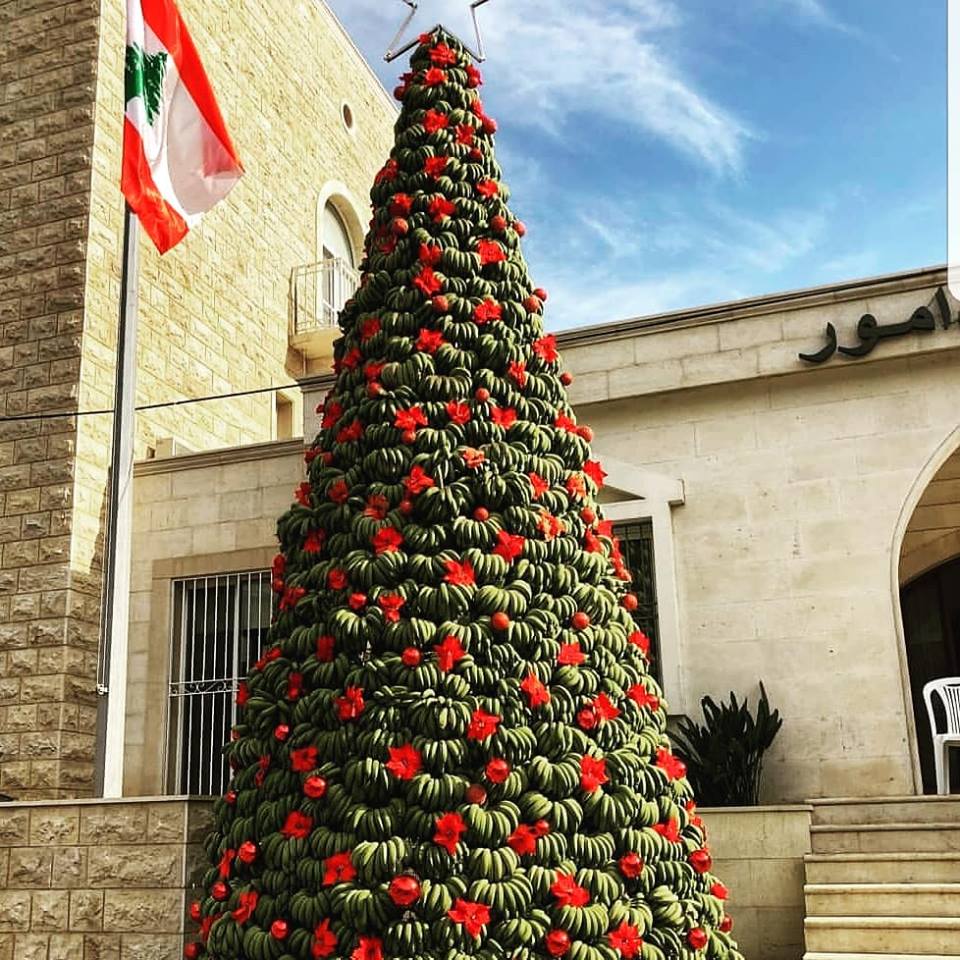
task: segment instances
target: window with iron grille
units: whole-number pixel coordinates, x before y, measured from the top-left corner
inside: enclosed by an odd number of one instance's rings
[[[650,653],[651,671],[659,683],[663,683],[660,661],[660,632],[656,584],[653,528],[651,519],[643,519],[615,525],[615,533],[619,537],[625,562],[633,578],[631,588],[638,598],[638,607],[632,614],[638,626],[650,639]]]
[[[171,793],[198,795],[220,795],[225,789],[230,776],[222,751],[236,718],[235,693],[250,664],[258,659],[270,624],[274,595],[268,570],[174,580],[173,584],[172,611],[173,636],[169,694],[169,721],[168,784]]]

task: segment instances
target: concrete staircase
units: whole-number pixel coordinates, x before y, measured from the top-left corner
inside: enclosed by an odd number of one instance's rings
[[[960,957],[960,796],[813,801],[812,853],[806,856],[805,960],[943,960]]]

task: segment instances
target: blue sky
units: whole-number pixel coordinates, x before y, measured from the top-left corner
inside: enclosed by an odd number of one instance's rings
[[[942,263],[946,258],[946,0],[583,0],[492,0],[479,10],[487,47],[485,104],[500,125],[496,151],[513,194],[512,207],[530,227],[524,249],[536,282],[551,291],[547,322],[554,329],[607,322],[671,309]],[[390,90],[405,63],[383,64],[381,57],[407,9],[399,0],[328,0]],[[456,32],[466,31],[468,0],[421,0],[420,29],[442,20]]]

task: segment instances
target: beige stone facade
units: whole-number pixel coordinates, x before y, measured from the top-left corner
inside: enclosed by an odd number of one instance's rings
[[[319,260],[319,216],[325,201],[334,204],[359,250],[367,189],[391,145],[394,105],[322,0],[291,4],[275,0],[183,0],[179,5],[194,35],[247,172],[240,185],[179,248],[162,258],[142,243],[137,402],[142,405],[288,384],[306,371],[308,360],[289,346],[292,270]],[[118,189],[122,114],[123,4],[93,0],[14,0],[0,5],[0,391],[5,416],[46,411],[104,410],[112,407],[121,248],[122,200]],[[111,416],[0,423],[0,790],[19,797],[82,796],[92,790],[100,575]],[[265,394],[146,412],[137,419],[137,455],[172,445],[197,450],[272,440],[278,433],[277,395]],[[298,416],[299,390],[285,395]]]

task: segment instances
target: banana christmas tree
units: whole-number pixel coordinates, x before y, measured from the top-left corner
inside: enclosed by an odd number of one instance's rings
[[[403,102],[392,155],[376,178],[362,285],[342,313],[336,383],[322,408],[322,430],[307,454],[308,477],[279,526],[281,549],[273,568],[278,610],[266,651],[239,688],[240,719],[228,750],[233,783],[217,806],[204,897],[191,908],[201,933],[186,949],[187,957],[376,960],[739,958],[725,911],[726,888],[710,874],[711,859],[684,773],[665,736],[666,712],[647,665],[648,641],[633,623],[628,571],[595,499],[605,477],[567,400],[556,344],[541,325],[545,293],[533,287],[519,246],[525,228],[511,213],[492,146],[496,127],[479,98],[480,75],[460,42],[439,28],[422,38],[396,96]]]

